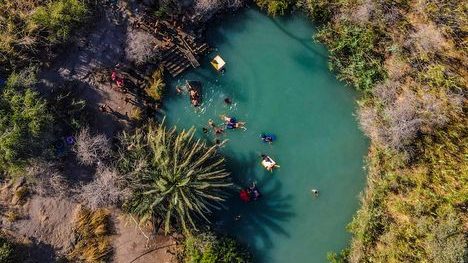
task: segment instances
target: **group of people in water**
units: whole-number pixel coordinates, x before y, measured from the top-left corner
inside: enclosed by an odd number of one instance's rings
[[[245,126],[246,122],[238,121],[236,117],[221,115],[220,117],[223,122],[221,125],[216,124],[211,118],[208,122],[208,127],[203,127],[202,129],[204,133],[208,133],[211,129],[215,136],[222,135],[226,130],[232,130],[239,129],[248,130]],[[239,193],[239,198],[244,202],[257,201],[262,195],[254,182],[252,185],[244,189],[241,189]],[[201,102],[200,89],[191,84],[191,82],[187,82],[187,89],[191,104],[195,107],[200,106]],[[271,157],[265,154],[261,154],[261,164],[267,171],[271,172],[280,167]],[[270,144],[277,140],[275,134],[263,133],[259,135],[262,142]],[[233,104],[231,98],[225,98],[223,102],[227,105]],[[314,196],[318,196],[318,190],[312,188],[311,192]],[[181,88],[177,87],[176,91],[180,94],[183,92]],[[216,140],[216,142],[220,142],[220,140]]]
[[[246,130],[245,126],[245,122],[241,122],[239,121],[234,117],[230,117],[225,115],[221,115],[221,119],[223,120],[223,125],[217,125],[214,121],[210,119],[208,122],[208,126],[212,129],[215,135],[220,135],[224,133],[225,129],[238,129],[240,128]],[[203,131],[205,133],[206,133],[210,130],[204,126]]]

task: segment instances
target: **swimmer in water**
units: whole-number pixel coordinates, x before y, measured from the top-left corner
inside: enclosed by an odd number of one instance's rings
[[[319,195],[319,191],[316,189],[311,189],[311,193],[315,196],[313,197],[318,197]]]
[[[214,121],[210,119],[208,122],[208,125],[213,128],[217,127],[215,126],[217,125],[213,122]]]

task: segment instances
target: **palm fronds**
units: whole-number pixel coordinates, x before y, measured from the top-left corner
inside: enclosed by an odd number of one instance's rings
[[[126,174],[128,185],[132,191],[132,197],[124,204],[127,211],[139,217],[141,223],[151,220],[160,220],[164,225],[164,229],[167,234],[174,227],[180,227],[186,231],[190,229],[196,229],[199,222],[209,220],[207,216],[213,209],[217,209],[224,200],[226,188],[230,186],[229,175],[225,168],[225,160],[217,151],[217,146],[208,146],[204,141],[194,138],[194,129],[178,132],[174,128],[168,129],[163,125],[150,125],[146,128],[138,130],[133,134],[124,133],[121,137],[121,147],[119,153],[118,167],[121,173]]]

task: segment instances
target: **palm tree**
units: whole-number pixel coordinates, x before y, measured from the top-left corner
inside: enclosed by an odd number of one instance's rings
[[[194,138],[194,128],[187,131],[176,132],[175,128],[166,129],[164,125],[149,125],[146,131],[139,129],[132,135],[125,133],[121,136],[121,146],[119,153],[118,169],[126,175],[128,186],[131,190],[132,194],[131,198],[126,202],[124,207],[131,213],[139,217],[141,223],[151,220],[153,224],[159,223],[155,230],[159,229],[160,225],[164,222],[164,230],[167,235],[171,228],[180,226],[187,232],[191,228],[196,229],[200,218],[209,223],[207,215],[211,213],[213,209],[217,209],[224,200],[226,190],[231,184],[229,180],[229,174],[225,169],[225,160],[217,151],[217,146],[207,146],[205,142]]]

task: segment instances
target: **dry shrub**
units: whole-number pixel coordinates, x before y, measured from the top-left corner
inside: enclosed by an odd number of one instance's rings
[[[410,36],[410,40],[416,49],[418,51],[423,54],[432,54],[442,50],[445,45],[446,47],[446,40],[439,30],[434,24],[427,23],[423,24],[416,25],[414,33]]]
[[[126,45],[126,49],[125,51],[127,59],[133,62],[138,65],[144,64],[144,63],[148,62],[151,58],[155,56],[156,38],[149,34],[143,31],[137,30],[130,30],[127,36]]]
[[[364,104],[359,108],[357,116],[362,130],[372,141],[379,145],[385,145],[386,142],[385,137],[385,129],[378,111],[373,105]]]
[[[420,105],[416,94],[412,91],[406,88],[401,95],[397,98],[393,104],[383,110],[383,114],[388,124],[387,135],[388,139],[387,144],[392,148],[399,149],[406,145],[410,144],[415,137],[416,137],[422,123],[422,120],[418,114]]]
[[[201,15],[205,15],[218,10],[221,8],[222,8],[223,4],[221,0],[196,0],[194,4],[194,8],[197,13]]]
[[[207,16],[220,10],[224,8],[236,9],[241,7],[243,6],[245,1],[243,0],[195,0],[194,5],[194,9],[197,14],[203,16]]]
[[[68,256],[72,262],[106,262],[109,258],[112,251],[112,247],[110,239],[111,231],[111,221],[110,212],[104,209],[92,210],[81,207],[76,216],[74,223],[74,232],[76,239],[73,249]]]
[[[228,8],[232,8],[236,9],[241,7],[244,6],[245,2],[244,0],[224,0],[225,4],[226,7]]]
[[[462,95],[455,94],[449,91],[440,90],[436,91],[426,90],[419,88],[417,92],[408,87],[400,87],[401,83],[389,81],[376,87],[373,93],[379,100],[381,104],[381,109],[372,105],[363,105],[358,112],[358,118],[362,128],[366,135],[379,145],[396,150],[408,151],[410,146],[420,134],[431,134],[436,130],[440,129],[446,126],[452,117],[458,114],[462,111]],[[411,85],[417,85],[415,82]]]
[[[49,162],[45,162],[37,161],[28,166],[27,170],[26,170],[28,177],[36,179],[36,183],[34,189],[36,193],[42,196],[58,196],[65,197],[68,193],[68,184],[66,180],[58,169],[57,169],[55,164]]]
[[[81,130],[76,137],[76,142],[74,150],[77,156],[79,163],[83,165],[90,166],[99,163],[109,157],[111,153],[111,145],[107,137],[103,134],[91,135],[89,128],[86,127]]]
[[[392,103],[396,100],[401,89],[400,87],[401,85],[402,84],[396,81],[388,80],[383,83],[376,85],[372,91],[372,94],[384,105],[388,105]]]
[[[349,15],[351,20],[360,23],[364,23],[368,22],[371,18],[372,13],[375,8],[374,3],[374,1],[366,0],[364,2],[355,9],[354,8],[349,10]]]
[[[408,73],[410,69],[410,66],[402,59],[396,56],[391,56],[385,60],[385,69],[387,73],[389,79],[398,80],[400,79]]]
[[[88,207],[92,209],[95,209],[113,206],[118,204],[125,199],[128,195],[125,190],[122,190],[120,186],[122,180],[115,168],[111,167],[103,166],[99,166],[95,175],[95,179],[88,184],[83,186],[81,190],[79,195],[82,202]]]

